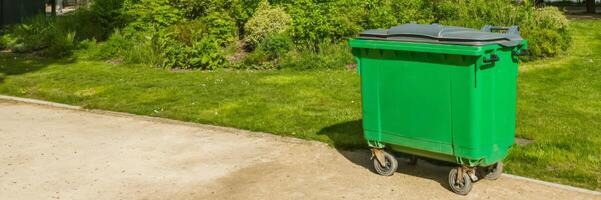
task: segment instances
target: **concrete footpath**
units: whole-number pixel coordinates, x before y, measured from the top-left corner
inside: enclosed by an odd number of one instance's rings
[[[8,101],[0,101],[0,199],[217,199],[513,199],[601,199],[601,193],[505,175],[496,181],[479,181],[468,196],[458,196],[448,190],[446,186],[448,167],[435,166],[422,161],[416,166],[408,166],[405,160],[400,159],[399,171],[392,177],[382,177],[370,171],[369,151],[339,151],[321,143],[233,129],[107,112],[79,110],[75,107],[65,108]]]

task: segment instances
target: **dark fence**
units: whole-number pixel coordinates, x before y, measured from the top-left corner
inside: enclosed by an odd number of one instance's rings
[[[0,26],[17,23],[21,22],[24,19],[32,16],[37,14],[41,14],[45,13],[45,0],[0,0]]]

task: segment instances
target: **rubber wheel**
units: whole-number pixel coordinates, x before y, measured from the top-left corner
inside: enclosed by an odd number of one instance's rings
[[[503,163],[500,161],[499,161],[492,167],[488,170],[488,172],[484,178],[487,180],[496,180],[502,175],[503,169]]]
[[[466,172],[463,172],[463,183],[459,183],[457,180],[458,176],[458,170],[457,168],[453,168],[449,173],[449,179],[448,177],[450,189],[455,193],[461,195],[466,195],[471,191],[473,183],[472,182],[469,176]]]
[[[396,158],[392,155],[389,153],[384,151],[385,162],[385,166],[381,165],[379,161],[375,158],[373,158],[373,160],[374,170],[379,174],[383,176],[389,176],[393,175],[396,171],[398,166],[398,162]]]

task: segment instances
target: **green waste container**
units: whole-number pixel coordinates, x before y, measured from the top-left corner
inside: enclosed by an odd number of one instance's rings
[[[396,170],[398,164],[394,156],[383,150],[384,148],[413,155],[412,163],[416,162],[416,156],[424,157],[456,163],[458,167],[451,170],[449,174],[449,184],[454,192],[465,195],[471,190],[472,183],[482,178],[495,179],[502,173],[502,163],[514,141],[516,114],[516,90],[519,56],[527,53],[527,42],[520,36],[518,26],[504,27],[486,26],[479,30],[434,24],[429,25],[405,24],[385,30],[368,30],[349,42],[356,60],[361,78],[363,111],[364,136],[372,150],[375,171],[382,175],[392,175]]]

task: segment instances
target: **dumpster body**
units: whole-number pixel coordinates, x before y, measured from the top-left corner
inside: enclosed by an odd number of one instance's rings
[[[505,28],[486,26],[484,31],[449,26],[408,24],[385,30],[372,30],[363,32],[359,38],[350,41],[361,78],[364,136],[371,148],[378,149],[387,148],[413,155],[451,162],[467,167],[489,166],[494,165],[506,157],[509,149],[513,144],[516,116],[516,87],[518,72],[518,56],[526,52],[526,41],[520,38],[517,27]],[[495,29],[502,29],[507,33],[491,33]],[[375,151],[375,158],[384,158]]]

